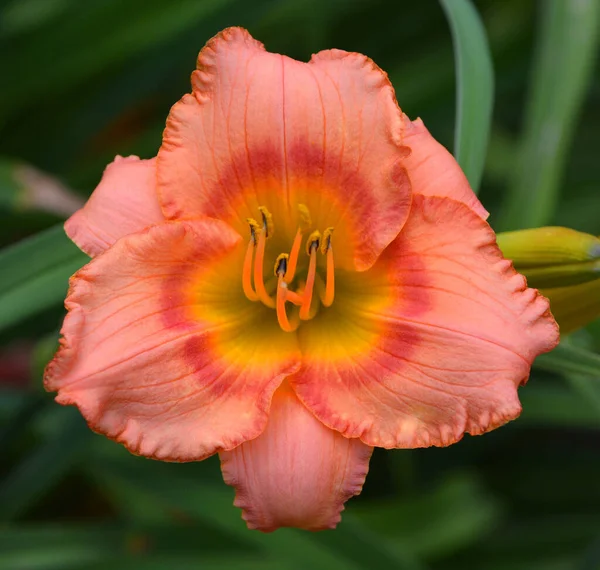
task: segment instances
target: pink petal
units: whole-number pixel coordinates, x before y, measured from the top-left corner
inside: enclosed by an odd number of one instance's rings
[[[141,230],[150,225],[165,221],[161,212],[156,191],[156,159],[142,160],[135,156],[123,157],[117,156],[113,162],[107,166],[99,185],[94,191],[85,205],[66,221],[65,230],[68,236],[86,253],[92,257],[101,253],[122,237]]]
[[[281,527],[296,527],[312,531],[335,527],[340,520],[344,504],[349,498],[360,493],[367,473],[372,449],[356,439],[348,439],[321,424],[298,400],[286,382],[274,394],[267,428],[260,436],[220,455],[224,481],[236,488],[235,505],[243,509],[242,517],[250,528],[269,532]]]
[[[401,146],[403,121],[387,76],[371,60],[359,54],[332,50],[315,55],[308,65],[267,51],[243,29],[230,28],[215,36],[199,54],[197,71],[192,74],[193,93],[185,97],[171,109],[158,158],[158,181],[161,204],[166,217],[173,218],[207,215],[228,222],[244,235],[248,232],[246,218],[258,216],[258,206],[265,206],[274,213],[275,227],[287,226],[293,239],[296,228],[294,218],[299,203],[307,205],[316,228],[336,227],[336,242],[350,248],[347,263],[338,256],[336,263],[366,269],[395,237],[405,221],[410,207],[410,185],[402,162],[410,150]]]
[[[517,417],[521,409],[516,388],[527,380],[534,357],[555,347],[558,341],[558,328],[549,311],[548,301],[532,289],[527,289],[525,281],[502,256],[490,226],[465,205],[451,199],[416,195],[408,222],[402,232],[370,271],[336,281],[336,302],[325,312],[298,330],[304,365],[289,381],[303,403],[323,422],[347,437],[358,437],[368,445],[396,448],[451,445],[465,433],[480,434]]]
[[[213,220],[169,222],[126,236],[74,275],[66,304],[69,311],[62,329],[61,347],[45,373],[45,387],[50,391],[58,391],[57,402],[77,406],[93,429],[125,444],[134,453],[159,459],[175,461],[199,460],[221,450],[230,449],[260,434],[265,427],[272,394],[285,376],[298,369],[297,338],[280,330],[275,319],[264,319],[271,310],[249,302],[242,294],[239,272],[245,248],[238,235],[224,223]]]
[[[411,148],[411,153],[404,163],[408,172],[412,187],[414,193],[429,196],[437,196],[451,198],[465,204],[485,220],[489,215],[470,187],[467,179],[457,162],[447,149],[434,139],[420,119],[411,122],[409,118],[404,115],[404,124],[403,143]]]

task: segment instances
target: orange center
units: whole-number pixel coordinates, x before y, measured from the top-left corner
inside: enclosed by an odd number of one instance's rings
[[[259,207],[262,220],[262,224],[249,217],[250,237],[243,265],[242,276],[243,289],[247,298],[254,302],[262,302],[265,306],[275,309],[279,325],[285,332],[294,332],[302,321],[310,320],[317,314],[320,304],[327,307],[332,305],[334,298],[334,263],[332,241],[333,228],[326,228],[322,235],[318,230],[314,231],[307,237],[305,250],[309,260],[304,276],[298,277],[299,267],[307,264],[300,262],[300,252],[305,233],[311,226],[310,215],[307,207],[301,204],[298,208],[301,222],[297,230],[289,253],[280,253],[276,258],[274,265],[275,282],[270,288],[264,277],[265,251],[267,242],[274,233],[273,217],[265,207]],[[320,253],[325,256],[325,278],[321,276],[317,268],[317,257]],[[286,303],[293,305],[289,316]],[[295,291],[290,288],[295,282],[298,286]],[[316,299],[314,294],[315,286],[318,292]]]

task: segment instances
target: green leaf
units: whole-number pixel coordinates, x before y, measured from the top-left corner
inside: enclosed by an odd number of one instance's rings
[[[0,208],[10,210],[14,209],[19,202],[19,198],[22,191],[21,185],[17,180],[14,174],[15,168],[14,162],[4,158],[0,158]]]
[[[43,442],[12,469],[0,483],[0,521],[10,520],[27,510],[30,506],[56,483],[74,463],[80,459],[82,450],[94,433],[86,426],[78,411],[71,408],[61,410],[61,420],[58,433],[50,434],[49,439]]]
[[[115,528],[99,527],[77,528],[58,526],[6,527],[0,533],[0,567],[7,570],[62,570],[68,568],[79,569],[86,563],[106,559],[109,552],[115,553],[124,550],[125,538],[120,536],[124,533]]]
[[[500,506],[474,475],[466,473],[458,473],[448,476],[438,487],[407,497],[401,497],[383,502],[367,505],[358,511],[367,526],[380,534],[392,538],[395,545],[400,545],[427,560],[443,557],[457,552],[469,545],[475,544],[489,535],[500,520]],[[396,450],[389,452],[396,454],[407,453],[403,450]]]
[[[248,531],[240,516],[240,511],[233,506],[233,492],[222,484],[208,484],[199,477],[183,473],[184,469],[198,467],[162,464],[144,461],[131,456],[124,456],[119,460],[105,458],[96,453],[93,457],[96,461],[90,467],[92,476],[100,480],[104,488],[117,490],[117,497],[132,493],[138,497],[143,496],[166,509],[205,523],[211,527],[231,534],[231,536],[260,548],[274,560],[278,561],[281,569],[304,570],[308,568],[316,570],[353,570],[377,568],[396,568],[400,570],[420,570],[420,566],[408,556],[394,551],[376,535],[371,535],[358,521],[347,524],[343,521],[334,533],[311,534],[290,529],[279,529],[275,536]]]
[[[451,29],[453,41],[457,75],[456,116],[454,154],[475,192],[478,191],[484,167],[492,117],[494,90],[494,76],[491,56],[485,29],[475,8],[469,0],[440,0]]]
[[[547,0],[538,4],[541,10],[541,24],[529,95],[526,107],[524,131],[504,211],[497,226],[503,230],[546,225],[551,222],[558,204],[559,190],[581,107],[593,76],[593,63],[598,43],[598,23],[600,19],[600,3],[596,0]]]
[[[543,378],[534,379],[524,388],[519,391],[519,397],[524,408],[518,423],[528,423],[538,426],[563,426],[569,428],[600,429],[600,416],[596,407],[588,399],[583,397],[581,393],[564,386],[545,385]]]
[[[597,412],[600,418],[600,378],[590,378],[590,377],[578,374],[565,374],[566,379],[573,389],[579,392],[583,398],[596,408]]]
[[[0,266],[2,270],[0,277],[0,331],[41,311],[61,303],[66,295],[69,277],[90,259],[67,238],[61,224],[16,244],[0,252]]]
[[[547,371],[567,374],[571,373],[587,375],[594,377],[600,382],[600,355],[594,353],[586,349],[567,344],[563,342],[555,349],[550,353],[539,356],[534,363],[534,367]]]
[[[4,528],[0,535],[0,567],[4,570],[80,570],[113,569],[142,570],[188,568],[230,570],[278,570],[279,566],[258,557],[256,553],[237,544],[227,544],[215,537],[215,533],[194,525],[174,524],[159,526],[121,525],[123,524],[77,526],[60,524],[48,525],[28,524]]]
[[[5,76],[10,78],[0,94],[0,114],[2,118],[36,99],[40,89],[44,89],[45,96],[55,95],[119,64],[151,47],[162,44],[197,25],[216,11],[222,11],[232,4],[232,0],[180,0],[176,9],[161,0],[130,0],[125,3],[119,0],[105,0],[101,2],[81,3],[70,17],[57,18],[37,32],[33,41],[27,33],[15,40],[14,47],[20,57],[9,57],[8,53],[0,54],[0,62]],[[52,45],[53,66],[37,66],[40,45]],[[37,67],[37,74],[28,73],[26,69]],[[200,44],[208,38],[200,37]]]
[[[18,440],[21,436],[29,427],[34,418],[42,411],[48,403],[47,394],[35,393],[25,395],[22,401],[18,403],[15,410],[8,418],[5,425],[0,429],[0,456],[4,456],[15,440]]]

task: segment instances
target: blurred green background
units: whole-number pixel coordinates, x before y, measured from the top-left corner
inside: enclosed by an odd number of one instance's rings
[[[56,347],[67,277],[86,261],[57,229],[0,254],[0,569],[264,569],[599,570],[600,566],[600,328],[595,322],[567,340],[579,352],[542,362],[520,393],[525,410],[520,420],[483,437],[469,437],[449,448],[375,453],[363,494],[349,502],[339,530],[312,534],[285,529],[270,535],[247,531],[232,503],[233,491],[222,483],[217,459],[182,465],[160,463],[129,455],[122,447],[90,432],[76,410],[59,406],[41,389],[41,371]],[[456,75],[451,30],[438,0],[130,0],[5,0],[0,5],[0,247],[4,247],[60,223],[94,188],[114,154],[155,156],[169,107],[187,91],[197,52],[210,37],[229,24],[245,26],[271,50],[306,61],[313,52],[332,47],[366,53],[390,74],[401,107],[411,118],[421,117],[437,139],[454,148]],[[494,110],[480,193],[496,230],[558,224],[600,235],[600,80],[597,61],[599,10],[598,0],[482,0],[475,3],[484,25],[495,69]],[[493,85],[478,73],[462,86],[462,123],[474,111],[473,139],[485,142],[487,125],[476,109]],[[463,72],[482,54],[476,44],[464,53]],[[466,30],[462,38],[468,44],[477,30]],[[483,158],[485,145],[476,143]]]

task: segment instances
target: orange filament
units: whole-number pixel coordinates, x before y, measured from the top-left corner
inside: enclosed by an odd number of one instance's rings
[[[250,228],[250,239],[244,260],[242,278],[243,291],[247,298],[252,301],[257,301],[258,297],[252,285],[252,263],[254,250],[256,246],[256,233],[259,229],[258,223],[252,218],[246,218]]]
[[[293,332],[298,328],[300,321],[297,316],[290,322],[287,315],[285,304],[288,291],[287,285],[284,279],[284,275],[280,274],[278,280],[276,300],[276,310],[278,322],[283,331],[288,332]]]
[[[267,228],[265,223],[265,227],[260,232],[256,249],[254,268],[254,284],[258,298],[262,302],[269,308],[275,308],[275,301],[268,294],[265,288],[263,273],[264,257],[266,242],[266,238]]]
[[[289,255],[285,253],[280,254],[275,261],[274,272],[277,279],[276,285],[270,279],[265,285],[264,272],[264,265],[267,240],[273,235],[274,227],[272,215],[266,208],[261,206],[259,210],[262,217],[262,226],[249,217],[251,236],[244,259],[242,281],[244,294],[250,301],[260,301],[270,308],[274,308],[281,329],[286,332],[294,332],[299,326],[301,321],[312,319],[318,311],[319,303],[313,303],[313,293],[316,285],[321,303],[326,307],[330,307],[334,300],[335,279],[333,251],[331,241],[333,228],[326,228],[322,237],[319,231],[312,232],[306,242],[306,251],[309,258],[306,279],[298,280],[297,291],[291,291],[288,287],[295,278],[304,232],[308,231],[312,223],[307,207],[299,204],[299,225]],[[319,250],[326,258],[326,272],[325,281],[317,271],[317,259]],[[290,318],[286,309],[287,302],[298,307]],[[271,289],[275,286],[276,290],[273,296],[267,294],[267,286]]]
[[[300,227],[297,231],[290,253],[289,258],[288,264],[287,271],[284,278],[286,282],[290,282],[294,279],[299,254],[302,241],[302,237],[303,233]]]
[[[326,307],[331,306],[334,300],[335,288],[335,276],[334,267],[333,250],[330,244],[326,253],[326,281],[324,293],[321,296],[322,304]]]
[[[299,227],[293,242],[289,257],[287,271],[284,278],[287,283],[290,283],[294,278],[302,240],[303,233],[311,227],[312,223],[310,213],[307,207],[303,204],[298,204],[299,222]]]
[[[286,300],[297,306],[301,306],[304,300],[304,296],[296,292],[294,292],[288,289],[286,295]]]
[[[307,252],[310,256],[309,266],[307,276],[305,289],[303,295],[304,299],[300,308],[299,316],[301,320],[309,320],[311,317],[311,305],[316,273],[317,251],[319,249],[320,237],[320,233],[317,231],[311,234],[307,242]]]
[[[297,317],[291,322],[289,321],[285,307],[285,303],[287,299],[288,289],[287,284],[284,280],[288,265],[289,258],[289,254],[280,254],[277,258],[275,264],[275,274],[278,278],[276,297],[276,313],[280,327],[286,332],[293,332],[299,327],[299,320]]]
[[[256,246],[254,239],[251,238],[245,255],[243,267],[242,284],[244,293],[247,298],[252,301],[258,301],[258,296],[252,286],[251,280],[252,270],[252,263],[254,250]]]

